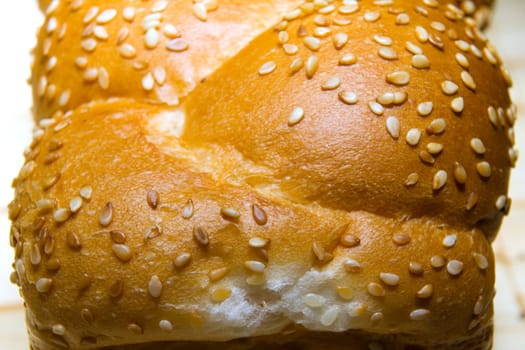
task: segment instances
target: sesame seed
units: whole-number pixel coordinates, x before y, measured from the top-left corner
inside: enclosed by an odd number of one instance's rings
[[[108,226],[111,222],[113,218],[113,204],[109,201],[102,210],[99,216],[99,224],[105,227]]]
[[[446,263],[446,261],[444,257],[439,255],[435,255],[437,256],[432,256],[430,260],[431,266],[436,269],[439,269],[443,267]]]
[[[446,184],[447,182],[448,176],[447,172],[443,170],[439,170],[434,176],[433,183],[433,190],[437,191],[442,189]]]
[[[345,33],[338,33],[333,36],[333,43],[334,47],[338,50],[342,49],[346,44],[348,41],[348,35]]]
[[[320,321],[323,326],[328,327],[334,324],[337,319],[338,318],[340,313],[339,309],[335,308],[331,308],[328,310],[321,316]]]
[[[418,155],[421,161],[427,164],[432,165],[435,163],[435,158],[427,151],[425,150],[421,150]]]
[[[456,84],[451,81],[445,80],[447,81],[442,82],[441,86],[442,90],[445,95],[453,95],[457,93],[459,88]]]
[[[148,290],[150,295],[154,298],[159,298],[162,292],[163,287],[162,283],[157,275],[153,275],[150,280],[148,284]]]
[[[386,36],[378,35],[374,35],[373,39],[379,44],[385,46],[390,46],[393,44],[393,40],[390,37]]]
[[[349,258],[347,258],[343,263],[343,265],[346,271],[350,273],[356,273],[360,271],[361,271],[361,267],[360,263],[353,259]]]
[[[406,25],[410,23],[410,16],[406,13],[401,13],[396,16],[396,24],[399,25]]]
[[[415,262],[410,262],[409,265],[409,271],[411,274],[418,275],[418,276],[423,274],[424,273],[424,269],[422,264]]]
[[[397,286],[399,283],[400,279],[398,275],[397,274],[389,273],[380,273],[379,277],[383,283],[384,283],[389,286]]]
[[[85,15],[83,19],[83,22],[87,24],[88,23],[92,21],[97,15],[99,11],[99,8],[95,6],[90,8],[89,8]]]
[[[389,47],[381,47],[378,52],[378,55],[382,58],[388,60],[394,60],[398,59],[398,55],[396,51],[393,49]]]
[[[69,209],[64,208],[60,208],[56,210],[55,210],[53,214],[53,219],[58,223],[62,223],[68,220],[69,218],[71,213],[69,210]]]
[[[463,270],[463,268],[464,264],[461,262],[457,260],[452,260],[448,262],[447,266],[447,270],[450,275],[456,276],[460,274]]]
[[[195,3],[192,7],[192,13],[193,13],[195,17],[202,21],[206,21],[207,19],[207,10],[204,4],[202,3]]]
[[[332,76],[321,86],[322,90],[332,90],[336,89],[340,86],[341,82],[339,77],[337,76]]]
[[[412,66],[418,69],[425,69],[430,67],[430,62],[428,58],[425,55],[421,54],[417,54],[412,57]]]
[[[416,37],[420,42],[424,43],[428,41],[429,39],[429,35],[426,29],[420,26],[416,26]]]
[[[132,7],[125,7],[123,10],[122,14],[124,19],[129,22],[133,21],[135,17],[135,9]]]
[[[268,239],[259,237],[254,237],[249,240],[249,245],[250,247],[258,249],[259,248],[263,248],[268,245],[269,241]]]
[[[90,200],[92,196],[92,193],[93,191],[91,186],[85,186],[81,188],[79,192],[80,195],[83,199]]]
[[[113,230],[111,231],[110,232],[110,236],[113,242],[117,243],[118,244],[123,244],[126,240],[126,234],[121,231],[117,230]]]
[[[351,2],[347,3],[344,3],[344,5],[340,6],[339,5],[338,12],[345,15],[352,14],[358,11],[359,9],[359,4]]]
[[[419,144],[421,137],[421,132],[420,130],[416,128],[412,128],[407,132],[406,139],[407,144],[408,144],[411,146],[416,146]]]
[[[507,203],[507,197],[504,195],[502,195],[498,197],[495,203],[496,208],[501,211],[502,210],[506,207]]]
[[[105,68],[103,67],[102,66],[99,70],[98,79],[99,86],[104,90],[106,90],[109,88],[110,82],[109,74]]]
[[[37,266],[41,263],[42,259],[42,258],[39,245],[35,243],[35,244],[32,245],[30,253],[30,259],[31,263],[33,266]]]
[[[433,110],[433,103],[429,101],[425,102],[423,102],[418,105],[417,110],[418,114],[421,116],[427,116],[431,114]]]
[[[70,99],[71,95],[71,90],[64,90],[60,95],[58,99],[58,105],[61,107],[63,107],[67,105]]]
[[[364,17],[363,17],[366,22],[373,22],[377,21],[381,17],[381,13],[377,11],[369,11],[369,10],[365,12]]]
[[[182,209],[181,214],[184,219],[188,219],[192,217],[194,211],[193,202],[191,199],[187,201],[185,205]]]
[[[163,28],[163,32],[166,37],[172,39],[180,37],[181,35],[177,28],[174,25],[170,24],[165,24]]]
[[[409,315],[412,320],[416,321],[420,321],[424,320],[428,318],[430,314],[430,311],[426,309],[416,309],[411,312],[410,315]]]
[[[204,247],[208,246],[210,242],[209,236],[207,231],[203,228],[199,226],[195,226],[193,229],[193,237],[197,242],[200,245]]]
[[[374,101],[372,101],[368,103],[370,110],[375,114],[379,116],[383,115],[384,111],[384,109],[382,105]]]
[[[439,154],[443,151],[444,147],[442,144],[438,143],[431,142],[426,145],[426,150],[432,155],[437,155]]]
[[[253,274],[246,278],[246,283],[251,286],[260,286],[266,283],[266,279],[264,275],[265,274],[261,274],[255,273],[257,274]]]
[[[39,213],[44,214],[48,212],[53,209],[55,204],[53,200],[47,199],[39,199],[41,200],[37,200],[36,205],[39,211]]]
[[[65,327],[62,325],[60,324],[56,324],[52,326],[52,333],[59,336],[64,336],[65,334]]]
[[[82,320],[89,324],[93,322],[94,320],[93,314],[89,309],[85,308],[83,309],[82,309],[80,313]]]
[[[488,260],[485,256],[485,255],[477,253],[473,253],[473,257],[479,269],[484,270],[486,270],[487,269],[489,265]]]
[[[97,43],[95,39],[89,38],[82,41],[81,44],[82,49],[87,52],[92,52],[96,49]]]
[[[354,297],[353,289],[349,287],[340,286],[338,287],[337,288],[337,292],[340,297],[345,300],[352,300]]]
[[[462,71],[461,76],[461,78],[463,82],[465,85],[466,86],[473,91],[475,91],[477,87],[477,86],[472,76],[469,72],[466,71]]]
[[[451,109],[456,113],[462,113],[464,109],[464,101],[463,97],[456,97],[458,98],[454,98],[451,102]]]
[[[107,40],[109,37],[109,35],[105,27],[97,25],[93,27],[93,33],[96,38],[100,40]]]
[[[142,327],[135,323],[130,323],[128,326],[128,330],[132,333],[136,335],[142,335],[143,333],[143,329]]]
[[[230,208],[221,208],[221,214],[225,219],[233,221],[237,220],[240,218],[240,214],[236,209]]]
[[[343,90],[339,92],[338,96],[340,100],[346,104],[351,105],[353,105],[357,103],[358,102],[358,98],[356,93],[347,90]]]
[[[252,213],[254,220],[258,225],[263,226],[266,224],[268,219],[266,214],[262,207],[258,206],[257,204],[253,204],[252,207]]]
[[[394,97],[394,93],[390,92],[387,92],[377,97],[377,102],[378,102],[384,106],[387,106],[393,104],[395,96]]]
[[[461,50],[465,52],[468,52],[470,49],[470,44],[463,40],[457,40],[454,42],[456,47]]]
[[[489,163],[485,161],[483,161],[476,164],[476,168],[479,175],[484,178],[488,178],[491,176],[492,172],[492,171],[491,167]]]
[[[266,265],[263,263],[258,261],[250,260],[249,261],[245,261],[244,266],[249,270],[253,272],[260,273],[264,272],[265,268],[266,270]]]
[[[278,32],[278,40],[279,44],[283,45],[289,41],[289,35],[287,31],[283,30]]]
[[[423,50],[420,47],[413,43],[409,41],[408,40],[405,44],[405,48],[411,53],[415,55],[418,54],[423,54]]]
[[[400,124],[398,118],[392,116],[387,118],[386,123],[386,127],[388,132],[392,138],[397,139],[399,138],[400,132]]]
[[[454,167],[454,175],[456,182],[462,185],[466,183],[467,179],[467,175],[466,170],[459,162],[455,162]]]
[[[477,46],[473,44],[470,45],[470,50],[473,55],[480,59],[483,57],[481,52]]]
[[[292,10],[284,14],[283,19],[287,21],[291,21],[296,19],[300,17],[302,14],[302,13],[301,9],[297,8],[297,9]]]
[[[144,236],[145,239],[153,239],[161,235],[162,233],[162,228],[159,224],[155,224],[147,229]]]
[[[174,266],[178,268],[181,268],[187,266],[191,260],[191,254],[189,253],[182,253],[175,258],[174,262]]]
[[[177,52],[181,52],[186,50],[189,48],[189,44],[183,39],[181,38],[177,38],[175,39],[169,40],[166,45],[166,48],[170,51]]]
[[[293,126],[299,123],[304,117],[305,116],[304,111],[301,107],[295,107],[293,111],[291,113],[288,119],[288,126]]]
[[[154,80],[153,76],[149,71],[142,79],[142,86],[145,91],[152,91],[154,87]]]
[[[331,30],[329,28],[323,27],[316,27],[313,32],[314,36],[319,38],[323,38],[327,36],[331,33]]]
[[[312,308],[317,308],[321,307],[326,303],[326,299],[323,297],[317,294],[313,293],[309,293],[302,297],[303,302],[308,306]]]
[[[473,309],[473,315],[478,316],[482,313],[483,309],[483,298],[481,295],[476,302]]]
[[[493,126],[497,128],[499,126],[498,121],[498,117],[496,111],[496,110],[493,106],[489,106],[488,109],[488,116],[490,121]]]
[[[427,128],[427,132],[430,134],[434,134],[436,135],[440,134],[444,132],[446,127],[446,121],[442,118],[437,118],[431,122]]]
[[[80,56],[75,59],[75,64],[78,68],[83,69],[85,69],[87,67],[88,63],[88,59],[84,56]]]
[[[405,186],[407,187],[411,187],[415,186],[418,183],[419,179],[419,175],[416,173],[411,173],[407,178],[405,181]]]
[[[38,279],[35,285],[36,289],[39,293],[47,293],[50,291],[53,284],[53,280],[48,278],[42,278]]]
[[[160,0],[155,3],[154,4],[152,8],[152,12],[160,12],[164,11],[167,7],[168,3],[168,1],[164,0]]]
[[[471,139],[470,145],[473,151],[478,154],[481,155],[483,155],[486,151],[484,144],[481,139],[477,138],[472,138],[474,139]]]
[[[152,209],[156,209],[158,207],[159,201],[159,196],[158,192],[154,190],[149,190],[146,196],[146,200],[148,204]]]
[[[432,21],[430,26],[437,31],[441,32],[445,32],[446,28],[444,24],[442,22],[434,21]]]
[[[460,53],[456,53],[455,58],[456,56],[456,60],[461,67],[467,69],[469,68],[470,64],[467,57],[464,54]]]
[[[89,68],[84,72],[83,79],[88,82],[93,82],[97,80],[98,80],[99,72],[100,71],[96,68]]]
[[[433,288],[432,284],[427,284],[421,288],[416,294],[417,297],[421,299],[427,299],[431,297],[433,293]]]
[[[271,73],[275,70],[277,66],[275,62],[273,61],[268,61],[261,66],[258,71],[259,75],[263,76]]]
[[[144,41],[145,47],[149,49],[153,49],[157,47],[159,43],[159,35],[158,31],[154,28],[149,28],[146,32],[144,36]]]
[[[406,85],[409,83],[410,79],[410,75],[408,72],[400,71],[399,71],[387,74],[386,79],[387,82],[394,85],[401,86]]]
[[[453,234],[445,236],[442,242],[442,243],[445,248],[451,248],[455,246],[457,241],[457,236],[456,234]]]
[[[373,282],[372,282],[367,285],[367,290],[370,295],[377,297],[383,297],[387,294],[386,293],[384,289],[380,284]]]
[[[477,204],[479,200],[479,195],[473,192],[472,191],[469,195],[466,206],[466,210],[469,211],[471,211]]]
[[[341,65],[346,66],[355,64],[357,61],[357,56],[351,53],[350,54],[346,54],[342,56],[339,60],[339,65]]]
[[[494,54],[486,47],[483,49],[483,53],[488,62],[494,65],[498,64],[498,61]]]
[[[228,299],[231,295],[232,294],[231,289],[227,288],[217,288],[212,292],[211,297],[212,302],[216,303],[220,303]]]
[[[68,232],[66,236],[66,242],[69,248],[73,250],[79,250],[81,247],[81,243],[79,238],[78,235],[72,232]]]
[[[350,248],[358,246],[360,243],[360,239],[354,235],[352,234],[346,234],[341,236],[339,241],[342,246]]]
[[[173,326],[171,322],[167,320],[161,320],[159,323],[159,328],[164,331],[169,333],[173,331]]]
[[[286,54],[291,56],[297,54],[299,50],[298,46],[293,44],[284,44],[283,47],[283,49]]]
[[[315,56],[309,56],[306,61],[305,67],[306,73],[307,78],[310,79],[314,76],[317,71],[319,64],[319,59]]]
[[[106,24],[113,20],[116,16],[117,14],[117,10],[115,9],[106,9],[108,10],[104,10],[97,18],[96,22],[100,24]]]
[[[290,70],[292,74],[296,73],[298,71],[303,67],[304,63],[302,59],[303,58],[298,57],[296,59],[295,57],[290,65]]]
[[[127,262],[127,261],[131,260],[132,256],[131,250],[127,245],[121,244],[113,244],[112,246],[112,250],[116,257],[123,262]]]

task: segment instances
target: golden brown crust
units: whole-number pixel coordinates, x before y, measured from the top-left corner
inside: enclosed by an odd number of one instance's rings
[[[57,111],[68,111],[85,102],[113,97],[133,98],[137,100],[175,105],[201,80],[205,78],[261,32],[278,21],[281,14],[300,4],[301,0],[277,1],[250,1],[249,5],[240,5],[238,0],[221,0],[220,10],[213,8],[203,17],[198,17],[191,1],[115,1],[94,0],[81,2],[62,1],[47,17],[40,31],[38,44],[35,49],[35,63],[32,76],[35,119],[50,118]],[[234,17],[243,18],[243,21],[231,21]],[[63,74],[65,68],[70,74]]]
[[[35,118],[41,122],[15,185],[16,197],[10,206],[11,242],[15,250],[14,279],[25,298],[30,341],[35,350],[62,348],[89,349],[175,342],[172,346],[185,346],[185,341],[220,342],[233,349],[256,349],[272,339],[307,350],[354,341],[356,349],[487,349],[491,344],[494,259],[490,244],[510,203],[507,193],[509,171],[515,160],[513,129],[516,111],[506,91],[511,82],[495,51],[482,32],[449,5],[398,0],[386,5],[366,0],[354,4],[320,7],[309,1],[293,11],[269,11],[275,2],[253,2],[253,9],[226,0],[203,21],[191,14],[190,2],[173,1],[162,11],[164,23],[175,23],[194,43],[182,52],[166,52],[165,43],[152,50],[136,50],[150,68],[166,64],[166,81],[147,92],[141,84],[145,71],[137,73],[116,54],[115,37],[124,22],[123,2],[113,3],[118,13],[107,12],[107,3],[92,1],[75,10],[70,2],[61,2],[48,16],[37,47],[34,71]],[[86,36],[98,44],[87,60],[105,68],[111,81],[82,82],[86,70],[75,67],[86,15],[104,23],[109,39]],[[130,22],[127,43],[144,45],[143,18],[148,11],[164,8],[161,2],[136,1],[136,18]],[[240,29],[218,42],[209,32],[226,33],[233,18]],[[65,86],[75,92],[61,111],[57,98]],[[46,37],[53,38],[49,54],[45,57]],[[38,86],[47,69],[42,99]],[[59,41],[62,23],[67,20],[66,33]],[[279,4],[292,8],[294,1]]]

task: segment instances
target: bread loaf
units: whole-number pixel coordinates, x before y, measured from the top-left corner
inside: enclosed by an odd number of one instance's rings
[[[25,301],[30,344],[34,350],[67,349],[353,349],[490,349],[492,342],[492,302],[494,295],[494,259],[491,244],[511,203],[507,193],[509,173],[518,156],[513,144],[516,107],[507,94],[512,82],[496,51],[475,21],[465,18],[474,2],[391,0],[334,1],[116,1],[52,1],[36,45],[32,79],[36,132],[19,175],[14,181],[16,196],[10,205],[11,243],[15,250],[13,282],[18,284]]]

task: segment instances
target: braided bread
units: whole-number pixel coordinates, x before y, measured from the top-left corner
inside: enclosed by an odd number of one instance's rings
[[[19,285],[25,301],[30,344],[34,350],[62,349],[234,349],[490,349],[492,342],[492,301],[494,294],[494,259],[491,244],[511,204],[507,194],[509,174],[517,159],[513,128],[517,109],[509,99],[510,76],[486,36],[453,1],[418,0],[306,1],[124,1],[52,1],[38,38],[33,69],[34,117],[38,124],[25,164],[13,184],[17,195],[10,205],[11,243],[16,252],[12,280]]]

